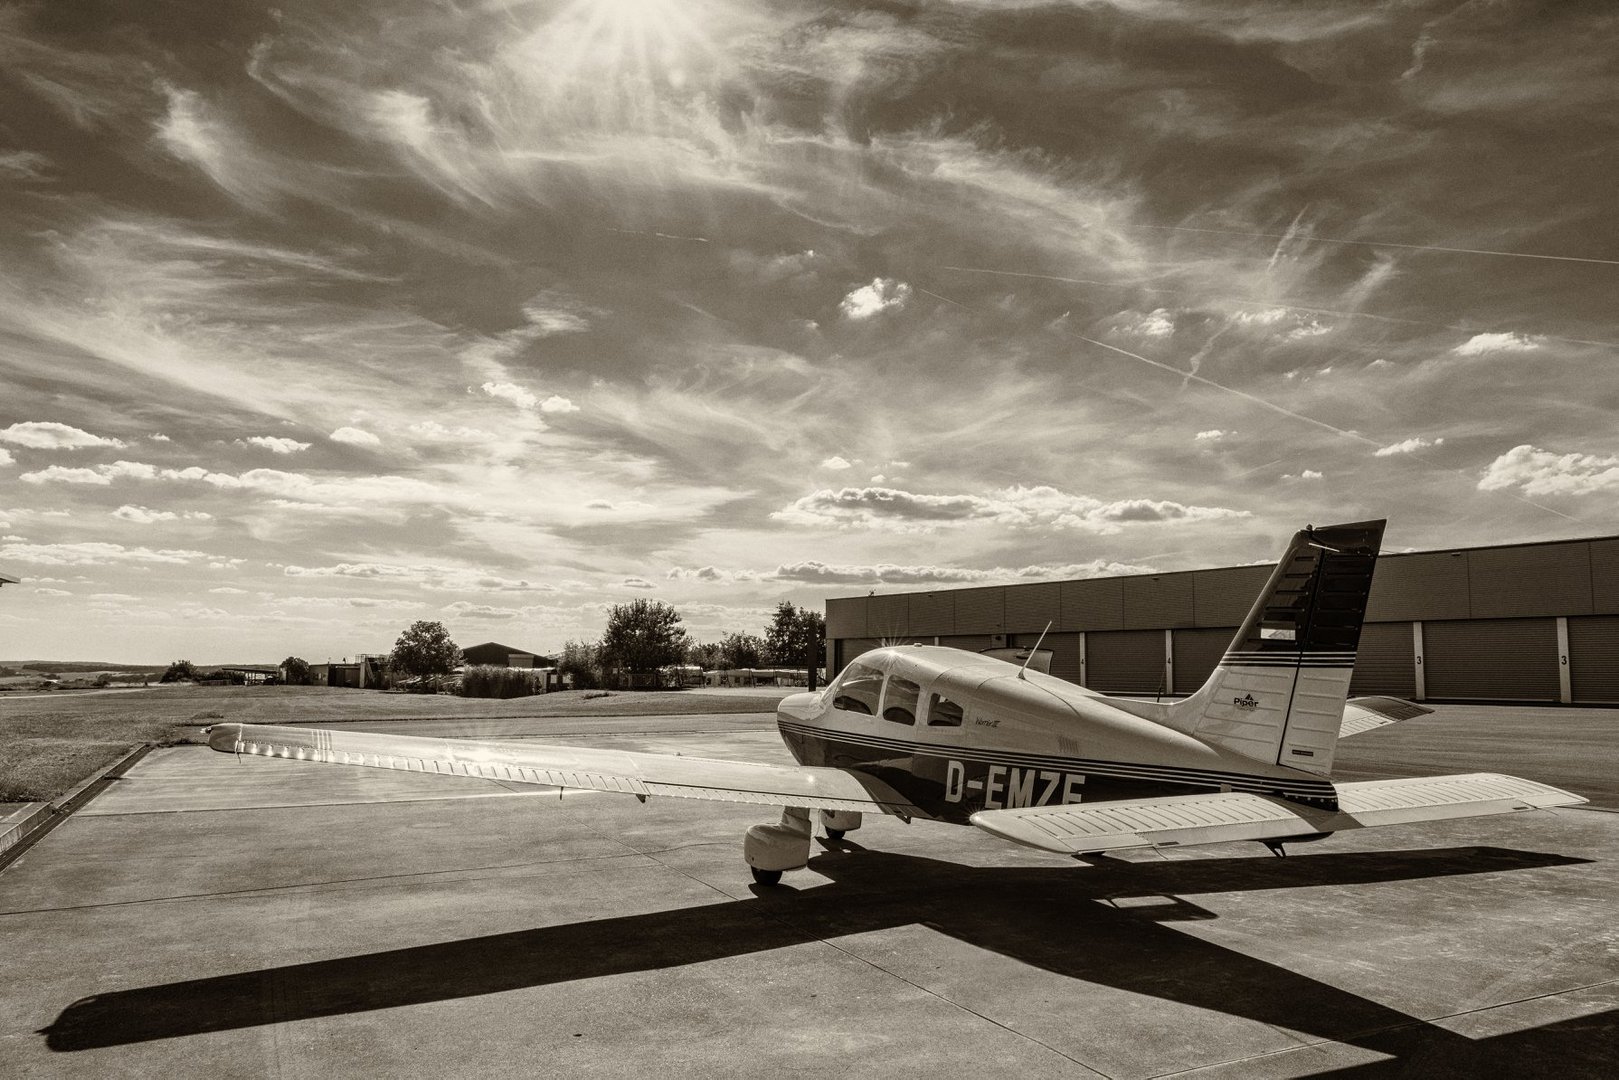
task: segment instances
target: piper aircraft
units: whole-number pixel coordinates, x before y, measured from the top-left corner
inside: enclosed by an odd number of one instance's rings
[[[798,764],[785,766],[589,748],[348,732],[289,726],[220,724],[208,729],[212,748],[231,753],[609,792],[782,806],[780,821],[751,827],[743,840],[743,856],[759,884],[772,885],[808,861],[815,810],[828,837],[839,840],[870,812],[973,827],[1021,845],[1081,859],[1117,850],[1253,840],[1282,855],[1285,843],[1319,840],[1341,830],[1523,811],[1584,803],[1583,797],[1532,781],[1490,772],[1335,784],[1330,777],[1338,739],[1433,711],[1395,698],[1348,698],[1357,648],[1385,521],[1305,528],[1294,537],[1216,669],[1197,693],[1168,702],[1111,697],[999,658],[945,647],[914,645],[880,648],[855,658],[822,692],[790,695],[778,707],[778,731]]]

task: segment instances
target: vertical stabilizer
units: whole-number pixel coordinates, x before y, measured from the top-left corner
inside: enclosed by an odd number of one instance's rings
[[[1322,777],[1330,774],[1384,524],[1382,520],[1306,529],[1297,533],[1210,679],[1195,695],[1173,706],[1167,723],[1206,742],[1256,761],[1293,767]]]

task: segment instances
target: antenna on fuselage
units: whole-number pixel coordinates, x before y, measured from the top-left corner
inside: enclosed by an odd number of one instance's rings
[[[1029,664],[1033,658],[1044,638],[1049,631],[1052,625],[1052,621],[1048,621],[1047,625],[1037,640],[1036,644],[1029,652],[1024,662],[1017,675],[1018,679],[1026,681],[1025,676],[1025,672]]]

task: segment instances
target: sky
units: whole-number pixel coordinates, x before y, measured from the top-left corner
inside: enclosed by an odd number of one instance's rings
[[[0,568],[0,657],[209,663],[383,652],[412,620],[442,620],[462,645],[491,640],[541,652],[600,633],[609,606],[642,597],[673,603],[698,641],[761,628],[779,600],[820,608],[827,597],[1270,561],[1299,526],[1386,516],[1389,551],[1614,534],[1618,487],[1619,15],[1609,3],[1119,0],[1115,3],[370,0],[261,4],[222,0],[44,0],[0,6]]]

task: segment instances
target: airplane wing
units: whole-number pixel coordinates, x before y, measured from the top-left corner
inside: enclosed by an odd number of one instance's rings
[[[1341,739],[1383,726],[1423,715],[1431,714],[1434,710],[1404,699],[1386,696],[1350,698],[1345,707],[1338,737]]]
[[[641,798],[662,796],[821,809],[888,813],[906,817],[929,816],[889,786],[875,778],[836,768],[773,765],[545,744],[431,738],[300,727],[226,723],[206,728],[210,746],[216,751],[439,775],[479,777],[498,781],[633,794]]]
[[[1546,785],[1501,774],[1479,773],[1337,784],[1339,811],[1320,810],[1278,798],[1235,792],[1196,794],[1145,799],[980,811],[970,818],[972,824],[996,836],[1030,847],[1065,854],[1081,854],[1128,848],[1160,848],[1239,840],[1275,840],[1356,828],[1505,813],[1579,804],[1587,799]]]

